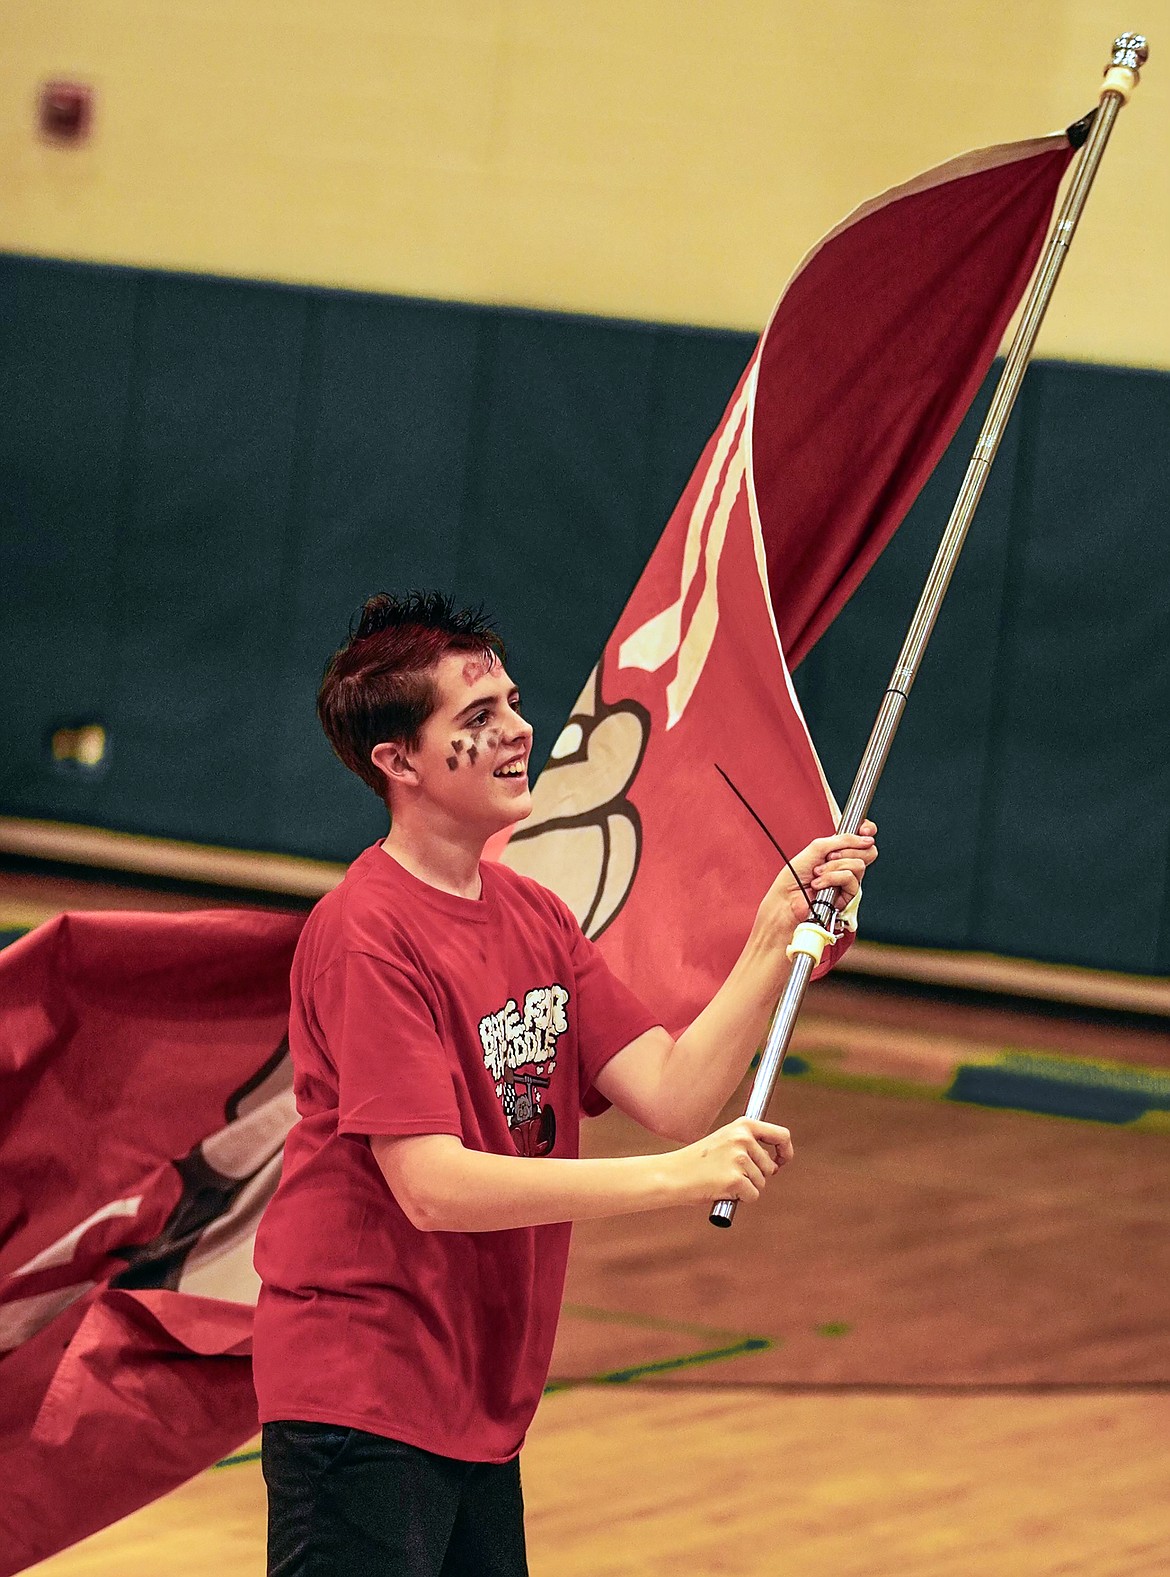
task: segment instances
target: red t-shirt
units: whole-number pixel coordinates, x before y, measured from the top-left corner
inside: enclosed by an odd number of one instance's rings
[[[535,882],[494,863],[482,864],[482,896],[476,902],[442,892],[410,874],[378,844],[356,859],[342,884],[313,909],[298,945],[292,972],[290,1039],[299,1121],[287,1139],[281,1180],[257,1233],[255,1263],[262,1282],[254,1334],[254,1373],[262,1420],[303,1420],[357,1427],[457,1459],[500,1462],[518,1452],[546,1379],[558,1316],[570,1236],[569,1224],[475,1233],[423,1232],[413,1227],[387,1185],[368,1144],[368,1134],[452,1134],[473,1150],[531,1157],[577,1157],[580,1115],[606,1109],[592,1082],[614,1053],[654,1025],[655,1019],[615,977],[561,900]]]

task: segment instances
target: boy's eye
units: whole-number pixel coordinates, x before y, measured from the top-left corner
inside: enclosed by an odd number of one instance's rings
[[[482,726],[486,724],[489,714],[485,711],[481,711],[471,718],[470,723],[470,727]]]

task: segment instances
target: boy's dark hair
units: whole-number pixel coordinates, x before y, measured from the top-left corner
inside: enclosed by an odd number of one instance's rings
[[[504,646],[481,609],[459,611],[450,597],[435,591],[410,593],[402,598],[383,593],[367,598],[345,644],[327,662],[317,701],[318,717],[337,757],[385,801],[387,797],[387,780],[371,760],[372,748],[381,742],[399,742],[412,749],[418,745],[421,730],[437,703],[433,668],[447,652],[479,653],[493,664],[504,657]]]

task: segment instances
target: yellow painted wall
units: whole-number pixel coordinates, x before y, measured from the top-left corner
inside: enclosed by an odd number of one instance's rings
[[[810,244],[859,200],[967,147],[1037,134],[1069,123],[1092,106],[1112,35],[1127,27],[1148,32],[1153,56],[1135,100],[1122,116],[1041,341],[1042,354],[1170,367],[1170,0],[620,0],[64,0],[9,0],[0,19],[0,250],[742,328],[760,327],[783,280]],[[99,100],[91,145],[67,152],[38,141],[32,108],[42,79],[72,75],[95,84]]]

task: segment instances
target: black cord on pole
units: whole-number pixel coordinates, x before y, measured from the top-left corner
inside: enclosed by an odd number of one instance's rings
[[[814,890],[805,886],[792,864],[764,822],[732,782],[724,770],[715,762],[715,768],[763,832],[787,867],[801,892],[805,897],[811,913],[817,896]]]

